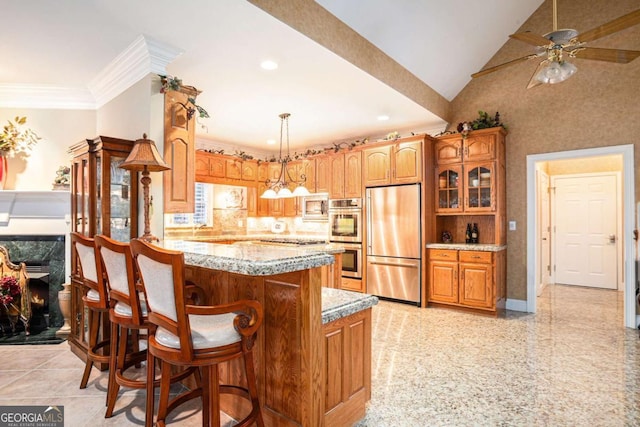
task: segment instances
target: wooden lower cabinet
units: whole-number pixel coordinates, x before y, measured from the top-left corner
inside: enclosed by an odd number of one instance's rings
[[[428,302],[432,305],[446,305],[495,314],[504,308],[506,297],[506,274],[505,251],[492,252],[461,250],[437,249],[429,249],[429,287]]]
[[[365,291],[365,282],[361,279],[342,277],[341,280],[342,284],[341,289],[346,290],[359,292],[364,293]]]
[[[371,309],[368,309],[323,325],[324,345],[324,351],[323,376],[326,389],[325,396],[325,426],[351,426],[364,417],[365,413],[365,403],[370,400],[371,388]]]

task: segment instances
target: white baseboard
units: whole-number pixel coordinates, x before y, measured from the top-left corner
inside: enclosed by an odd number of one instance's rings
[[[527,312],[527,300],[507,299],[506,304],[506,309],[509,310],[523,312]]]

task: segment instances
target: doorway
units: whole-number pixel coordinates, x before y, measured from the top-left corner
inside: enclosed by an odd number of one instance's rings
[[[554,282],[560,284],[593,287],[615,290],[619,289],[619,269],[621,258],[619,251],[620,235],[617,225],[622,222],[618,207],[619,192],[618,177],[621,166],[621,156],[610,156],[606,158],[597,158],[604,163],[612,163],[612,172],[559,175],[553,176],[551,180],[552,196],[552,222],[554,230],[552,241],[554,258]]]
[[[572,159],[584,161],[594,157],[618,155],[622,157],[622,167],[621,178],[623,191],[621,204],[622,236],[628,237],[621,240],[622,252],[620,267],[620,275],[623,279],[624,299],[624,323],[626,327],[636,328],[635,299],[635,272],[633,231],[634,225],[634,168],[633,145],[624,145],[591,149],[532,155],[527,156],[527,306],[527,311],[536,313],[536,295],[542,281],[540,264],[542,260],[541,249],[541,224],[539,213],[541,203],[537,195],[536,188],[540,178],[537,173],[540,162],[547,162]]]

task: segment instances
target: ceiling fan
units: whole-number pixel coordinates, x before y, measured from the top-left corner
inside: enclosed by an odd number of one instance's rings
[[[625,29],[640,23],[640,9],[627,14],[602,25],[580,34],[575,29],[557,29],[557,0],[553,0],[553,31],[542,36],[529,32],[516,33],[508,37],[516,39],[537,47],[537,52],[496,66],[487,68],[471,75],[473,79],[527,60],[537,58],[544,58],[539,64],[532,76],[527,87],[531,88],[542,84],[555,84],[566,80],[577,71],[576,66],[566,60],[566,57],[586,59],[619,63],[629,63],[640,55],[640,51],[630,50],[585,47],[586,43]]]

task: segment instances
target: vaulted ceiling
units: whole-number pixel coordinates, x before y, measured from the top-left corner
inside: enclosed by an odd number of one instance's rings
[[[271,152],[278,147],[265,144],[268,139],[279,140],[279,113],[291,112],[290,133],[292,149],[366,137],[378,137],[389,132],[437,132],[446,126],[448,103],[470,82],[470,74],[480,69],[541,4],[542,0],[426,1],[404,0],[285,0],[277,2],[262,0],[187,0],[180,2],[165,0],[57,0],[3,1],[3,23],[0,27],[0,107],[49,108],[97,108],[109,99],[109,91],[105,89],[105,77],[117,62],[124,63],[136,42],[154,46],[155,55],[166,55],[166,64],[154,65],[203,91],[196,101],[208,111],[212,118],[199,120],[198,138]],[[262,70],[259,63],[268,59],[278,62],[277,70]],[[385,114],[387,121],[377,120]]]

